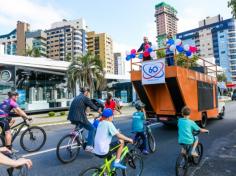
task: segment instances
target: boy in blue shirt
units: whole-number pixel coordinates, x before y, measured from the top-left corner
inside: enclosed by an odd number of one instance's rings
[[[201,128],[193,121],[189,119],[190,113],[191,115],[191,110],[187,106],[183,107],[182,112],[183,118],[180,118],[178,121],[178,143],[181,144],[193,145],[192,148],[191,155],[195,157],[199,156],[195,150],[197,146],[198,142],[198,137],[193,135],[194,130],[195,131],[199,131],[204,133],[205,132],[209,132],[208,130]],[[182,153],[186,153],[186,152],[182,147]]]
[[[149,152],[147,150],[147,141],[146,136],[144,130],[144,122],[146,118],[145,115],[145,108],[144,110],[145,105],[141,102],[137,102],[135,105],[135,107],[137,110],[138,111],[133,113],[132,124],[132,132],[133,132],[137,133],[135,135],[134,141],[137,141],[138,137],[141,137],[143,142],[142,146],[143,152],[142,150],[143,154],[147,155]]]

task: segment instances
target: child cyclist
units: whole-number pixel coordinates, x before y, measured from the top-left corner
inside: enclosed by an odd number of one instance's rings
[[[146,135],[144,131],[144,122],[146,118],[145,111],[145,105],[140,101],[138,101],[135,105],[135,107],[137,110],[138,111],[133,113],[132,124],[132,132],[136,133],[135,136],[134,141],[136,142],[139,136],[140,137],[141,137],[143,142],[142,147],[143,151],[142,149],[143,154],[147,155],[149,152],[147,150],[147,140]]]
[[[196,151],[195,150],[197,146],[198,142],[198,137],[193,135],[194,130],[195,131],[199,131],[204,133],[205,132],[210,132],[206,129],[200,128],[195,122],[189,119],[190,113],[191,115],[191,109],[186,106],[182,108],[182,112],[183,118],[180,118],[178,121],[178,140],[179,144],[183,144],[192,145],[192,149],[191,154],[192,156],[197,157],[198,155]],[[186,152],[182,147],[182,153],[184,153]]]
[[[112,122],[113,118],[113,113],[112,109],[108,108],[106,110],[105,108],[102,114],[102,118],[103,120],[99,122],[96,133],[95,137],[94,148],[94,153],[99,156],[104,156],[108,154],[110,149],[111,147],[111,149],[117,146],[117,150],[116,159],[113,164],[113,167],[117,168],[126,169],[126,166],[125,166],[120,163],[120,159],[121,155],[124,145],[124,141],[129,141],[127,142],[133,143],[133,140],[125,136],[118,131]],[[111,142],[113,136],[116,136],[119,140],[120,141],[112,142]]]

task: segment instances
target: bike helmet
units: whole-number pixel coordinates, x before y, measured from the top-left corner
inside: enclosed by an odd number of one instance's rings
[[[145,104],[140,101],[137,101],[135,104],[135,108],[140,111],[144,106],[145,108]]]
[[[113,112],[112,109],[108,108],[104,109],[104,111],[102,112],[102,116],[106,118],[108,118],[112,116],[113,116]]]

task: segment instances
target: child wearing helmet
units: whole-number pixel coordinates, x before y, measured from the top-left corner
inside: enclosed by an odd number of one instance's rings
[[[136,133],[135,134],[135,136],[134,141],[136,142],[139,137],[141,137],[143,142],[142,147],[143,151],[142,149],[143,154],[147,155],[149,152],[147,150],[147,139],[144,130],[144,122],[146,117],[145,114],[145,105],[140,101],[135,104],[135,109],[136,107],[137,111],[133,113],[132,124],[132,132]]]
[[[116,159],[113,164],[113,167],[117,168],[126,169],[126,166],[125,166],[120,163],[120,159],[121,155],[124,145],[124,141],[129,141],[127,142],[133,143],[133,140],[125,136],[118,131],[112,122],[113,118],[113,113],[112,109],[108,108],[103,110],[102,116],[103,120],[101,121],[100,122],[97,128],[94,145],[94,153],[97,155],[102,157],[105,156],[111,151],[117,150]],[[111,142],[113,136],[115,136],[120,140],[116,142]]]

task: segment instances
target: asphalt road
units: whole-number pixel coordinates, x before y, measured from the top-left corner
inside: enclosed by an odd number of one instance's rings
[[[35,176],[76,176],[82,170],[91,166],[97,165],[103,161],[92,154],[86,153],[82,151],[74,162],[69,164],[61,164],[58,160],[56,156],[55,148],[60,138],[64,135],[70,132],[73,127],[69,125],[62,125],[58,126],[45,127],[47,134],[48,138],[46,144],[43,148],[39,153],[29,153],[28,158],[32,159],[34,165],[32,170],[30,171],[30,175]],[[144,157],[144,169],[143,176],[175,176],[175,171],[174,169],[177,156],[179,154],[180,148],[177,142],[177,130],[174,128],[170,128],[166,127],[161,124],[158,124],[152,128],[157,141],[157,152]],[[232,102],[227,104],[226,109],[226,114],[225,119],[221,120],[213,120],[209,121],[207,128],[210,130],[210,134],[204,134],[200,135],[200,139],[204,146],[204,153],[203,162],[205,157],[207,157],[210,152],[214,147],[218,139],[225,136],[235,129],[236,121],[236,102]],[[115,122],[116,126],[124,133],[130,135],[131,125],[131,121],[129,117],[120,120]],[[19,145],[19,141],[14,142],[14,147],[20,150],[20,156],[28,153],[23,151]],[[194,175],[195,168],[191,169],[192,174],[189,175]]]

